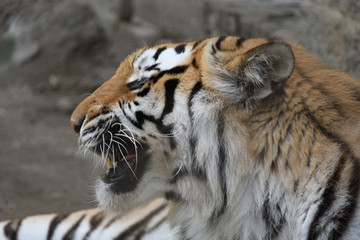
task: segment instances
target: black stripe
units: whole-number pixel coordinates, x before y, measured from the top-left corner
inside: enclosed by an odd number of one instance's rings
[[[236,47],[238,48],[242,46],[242,43],[247,39],[245,38],[239,37],[241,38],[238,38],[237,42],[236,40]]]
[[[157,125],[158,130],[163,134],[167,136],[170,143],[170,146],[171,150],[175,149],[177,144],[173,136],[173,125],[164,125],[161,121],[157,121],[156,125]]]
[[[140,97],[144,97],[149,93],[150,89],[150,87],[149,86],[145,88],[141,91],[137,93],[137,96]]]
[[[313,153],[313,149],[316,141],[316,133],[315,129],[311,129],[313,130],[313,135],[311,144],[307,147],[309,147],[308,157],[307,158],[307,162],[306,166],[309,168],[311,165],[311,161]]]
[[[199,40],[201,41],[196,41],[193,46],[193,50],[194,49],[203,41]]]
[[[185,46],[187,45],[183,44],[182,44],[177,46],[176,45],[175,49],[174,49],[177,54],[181,54],[181,53],[185,52]]]
[[[160,69],[156,67],[160,64],[158,63],[156,63],[150,66],[145,68],[145,72],[146,71],[158,70],[159,72]]]
[[[299,183],[299,179],[296,179],[293,186],[293,192],[296,193],[298,188]]]
[[[170,74],[171,75],[183,73],[185,72],[188,66],[184,66],[186,65],[182,66],[178,66],[170,69],[169,70],[165,70],[161,72],[157,75],[150,78],[151,81],[152,79],[154,84],[155,83],[162,77],[166,74]]]
[[[84,218],[85,218],[86,215],[84,214],[68,231],[65,235],[64,234],[63,240],[72,240],[76,231]]]
[[[288,125],[284,135],[281,138],[282,134],[280,134],[280,138],[277,144],[277,152],[274,157],[271,161],[271,170],[273,171],[277,171],[278,169],[280,157],[282,156],[282,150],[281,152],[282,146],[287,140],[288,140],[290,135],[292,135],[292,122],[288,122],[287,120]],[[290,167],[290,166],[286,160],[286,167]],[[274,133],[274,131],[277,127],[275,126],[273,129],[273,133]],[[279,122],[279,118],[278,121],[276,123],[277,126]],[[285,153],[284,156],[287,156],[287,153]],[[272,134],[273,137],[274,134]],[[273,140],[272,140],[273,142],[275,141]]]
[[[195,96],[202,88],[203,86],[201,81],[197,82],[196,83],[193,87],[190,94],[188,101],[188,105],[189,115],[192,117],[193,116],[192,109],[191,110],[192,106],[192,100]]]
[[[325,215],[326,217],[326,212],[333,204],[336,199],[337,184],[340,179],[340,176],[346,162],[346,158],[343,153],[332,175],[328,180],[324,191],[321,198],[322,200],[320,204],[312,222],[309,227],[308,240],[317,239],[323,229],[319,229],[323,226],[321,226],[322,219]]]
[[[160,120],[164,120],[163,119],[165,116],[173,111],[174,103],[174,99],[175,91],[179,82],[179,80],[177,79],[171,79],[167,81],[166,81],[164,85],[165,87],[165,104]]]
[[[267,137],[265,138],[266,140],[266,144],[265,144],[263,149],[261,151],[258,156],[258,161],[257,161],[260,165],[264,165],[265,159],[266,154],[267,156],[267,150],[268,146]]]
[[[96,214],[90,219],[90,228],[84,237],[83,240],[87,240],[88,238],[91,234],[101,223],[104,219],[104,214],[101,212],[100,212]]]
[[[139,129],[141,129],[142,131],[143,128],[141,123],[140,125],[137,118],[136,121],[132,118],[128,116],[122,107],[119,108],[121,109],[123,114],[127,120],[131,122],[131,124],[138,128]],[[136,118],[136,114],[140,111],[136,111],[138,112],[135,112],[135,116]],[[119,106],[121,106],[120,103]]]
[[[181,226],[178,234],[179,236],[179,240],[191,240],[191,239],[187,237],[187,234],[189,225],[187,221],[183,222],[179,225]]]
[[[206,174],[205,170],[201,168],[196,166],[194,163],[194,155],[193,158],[193,165],[191,171],[191,173],[187,170],[184,168],[178,168],[173,171],[173,173],[172,177],[169,182],[170,184],[174,184],[180,179],[185,176],[186,176],[190,175],[198,178],[198,180],[205,180],[206,178]]]
[[[161,53],[165,50],[166,50],[166,47],[164,47],[157,49],[157,50],[153,57],[156,61],[157,60]]]
[[[161,212],[165,209],[167,205],[165,204],[161,205],[161,206],[154,210],[141,220],[138,222],[132,225],[123,232],[113,239],[116,240],[122,240],[126,239],[135,233],[140,230],[141,232],[141,228],[145,227],[152,218]]]
[[[194,50],[202,41],[203,40],[199,41],[196,41],[193,46],[192,50]]]
[[[154,116],[145,114],[141,111],[137,111],[136,113],[135,111],[136,121],[137,122],[134,121],[130,118],[125,115],[131,122],[134,126],[140,129],[143,129],[143,125],[145,121],[149,121],[155,124],[156,124],[158,130],[163,134],[169,136],[168,138],[170,142],[170,148],[173,149],[176,147],[176,143],[173,137],[172,138],[173,130],[173,125],[164,125],[161,120],[162,119],[155,119]]]
[[[68,214],[64,214],[62,215],[58,215],[54,217],[50,223],[47,235],[47,240],[51,240],[55,231],[56,227],[65,219],[70,215]]]
[[[154,117],[154,116],[147,115],[145,114],[141,111],[136,111],[135,114],[136,119],[136,123],[132,122],[135,126],[141,129],[143,129],[142,125],[144,124],[145,120],[155,123],[156,123],[156,121]]]
[[[148,230],[146,231],[146,235],[147,235],[151,232],[155,230],[161,226],[167,219],[167,217],[165,217],[161,219],[158,223]],[[134,240],[140,240],[145,233],[145,230],[140,230],[142,231],[139,231],[137,235],[134,238]]]
[[[198,69],[198,66],[195,58],[193,58],[192,62],[192,66],[196,69]]]
[[[182,200],[182,198],[179,194],[174,191],[166,191],[165,194],[165,198],[166,200],[170,200],[174,202],[181,202]]]
[[[206,179],[206,171],[198,166],[197,162],[196,153],[195,155],[196,150],[195,150],[198,143],[197,135],[196,137],[193,130],[189,140],[192,162],[192,170],[198,178],[202,179]],[[191,128],[193,128],[194,123],[193,108],[192,110],[193,104],[193,99],[202,88],[203,86],[201,80],[194,85],[191,91],[188,101],[188,112],[190,119]]]
[[[348,226],[350,222],[350,220],[353,220],[353,217],[357,207],[357,202],[359,195],[359,184],[360,178],[359,173],[360,167],[360,163],[359,159],[352,157],[352,162],[354,166],[352,168],[352,173],[349,186],[348,185],[347,191],[349,195],[348,201],[348,205],[341,210],[343,211],[339,211],[337,215],[333,217],[332,221],[337,222],[338,227],[333,229],[328,238],[329,239],[340,239],[343,235],[347,229]]]
[[[223,200],[221,208],[215,210],[210,218],[210,226],[212,225],[216,225],[219,220],[219,219],[225,212],[227,205],[227,193],[226,172],[226,157],[225,148],[223,144],[222,138],[224,130],[224,126],[222,117],[219,117],[218,122],[217,137],[218,135],[218,172],[219,180],[223,197],[222,201]]]
[[[211,50],[211,54],[214,55],[217,51],[214,45],[212,43]]]
[[[215,44],[215,45],[217,49],[222,50],[220,48],[222,41],[224,41],[226,38],[226,36],[220,36]]]
[[[22,218],[21,220],[17,220],[11,221],[6,224],[4,228],[4,235],[10,240],[16,240],[17,238],[18,233],[22,222]]]
[[[284,225],[285,221],[284,213],[281,210],[281,206],[283,201],[284,195],[280,198],[279,202],[277,202],[274,210],[270,205],[269,198],[269,194],[268,192],[265,202],[263,203],[262,210],[262,218],[264,219],[266,226],[266,231],[267,233],[265,238],[263,239],[277,239],[278,236],[282,229]],[[274,215],[280,216],[280,218],[276,219],[275,220]],[[267,189],[268,191],[268,186]]]

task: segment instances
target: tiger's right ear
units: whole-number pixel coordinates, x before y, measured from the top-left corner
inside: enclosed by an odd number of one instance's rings
[[[215,46],[211,46],[207,53],[208,63],[204,70],[203,75],[210,87],[216,90],[226,97],[231,103],[243,103],[249,100],[253,101],[257,101],[269,95],[273,92],[272,88],[274,84],[287,80],[291,75],[293,71],[295,63],[295,59],[291,47],[286,43],[279,41],[273,41],[253,48],[242,54],[238,54],[230,52],[216,51]]]

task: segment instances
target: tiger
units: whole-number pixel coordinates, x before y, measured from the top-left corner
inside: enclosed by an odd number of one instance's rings
[[[136,50],[123,61],[113,76],[78,105],[71,116],[71,126],[78,135],[80,148],[100,157],[108,169],[96,182],[96,197],[100,208],[105,210],[100,219],[105,219],[106,214],[116,214],[123,225],[129,220],[132,224],[118,226],[118,238],[99,236],[98,239],[162,239],[194,240],[243,239],[248,240],[269,239],[360,239],[360,170],[360,81],[326,64],[311,54],[300,44],[280,38],[264,38],[250,39],[234,36],[222,36],[191,42],[161,44]],[[70,232],[74,239],[92,239],[88,233],[97,218],[88,213],[73,218],[65,232]],[[21,221],[7,222],[8,239],[16,239],[22,228]],[[164,230],[155,237],[146,231],[154,218],[160,219],[155,225],[162,226]],[[44,232],[62,232],[54,226],[55,217],[49,217]],[[147,212],[134,223],[133,219],[144,209],[159,201],[163,204],[152,207],[154,214]],[[102,224],[94,224],[93,229],[106,225],[107,221]],[[58,221],[63,225],[68,221],[65,217]],[[87,226],[85,231],[81,228],[82,223]]]

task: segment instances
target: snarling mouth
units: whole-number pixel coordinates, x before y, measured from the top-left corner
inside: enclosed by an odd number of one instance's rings
[[[109,159],[106,159],[108,168],[107,172],[101,176],[101,178],[105,183],[109,184],[119,180],[127,174],[126,170],[130,170],[134,177],[138,180],[136,176],[135,172],[137,169],[137,155],[135,154],[129,154],[120,159],[115,159],[113,155],[109,155]]]
[[[123,130],[120,135],[118,129],[112,129],[110,128],[101,135],[98,145],[91,149],[105,160],[108,170],[101,176],[101,180],[110,187],[111,190],[115,193],[125,193],[134,190],[144,173],[147,163],[150,157],[149,148],[146,144],[141,143],[134,138],[128,136]]]

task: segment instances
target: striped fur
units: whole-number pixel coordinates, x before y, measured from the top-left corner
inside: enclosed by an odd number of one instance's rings
[[[127,215],[120,217],[115,216],[109,213],[105,213],[99,209],[93,209],[75,212],[68,214],[59,215],[55,214],[42,215],[27,217],[23,219],[5,222],[0,223],[0,229],[4,229],[0,234],[0,239],[5,240],[9,239],[14,240],[89,240],[109,239],[118,240],[133,239],[162,240],[172,239],[174,234],[170,228],[167,216],[168,210],[166,202],[160,199],[158,199],[146,205],[134,210],[131,215]]]
[[[245,39],[237,37],[219,37],[196,42],[177,44],[166,44],[140,49],[127,58],[112,77],[76,108],[71,119],[73,129],[80,135],[80,145],[86,151],[94,152],[105,160],[109,169],[97,183],[97,198],[101,207],[122,216],[143,203],[163,196],[169,203],[168,219],[176,233],[173,239],[360,239],[359,177],[360,139],[360,83],[346,74],[333,69],[306,52],[304,48],[294,43],[278,39]]]

